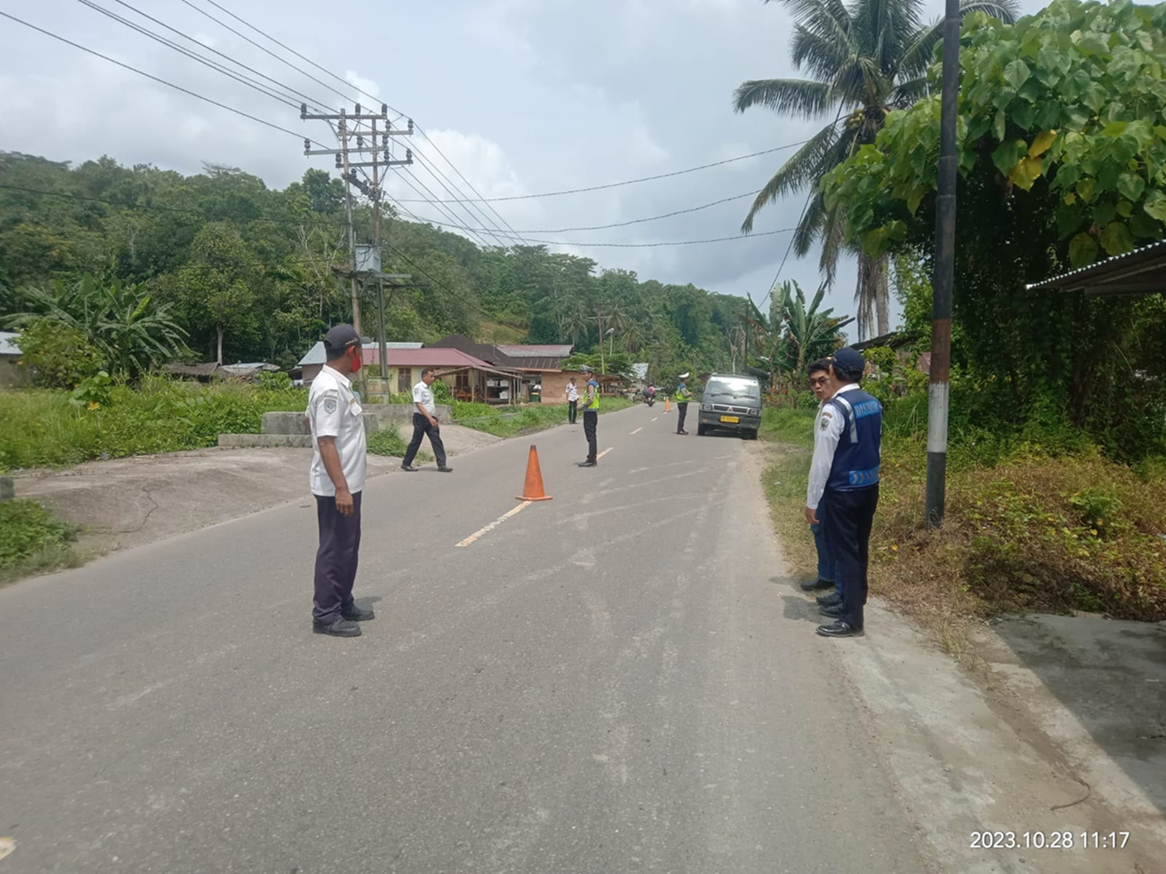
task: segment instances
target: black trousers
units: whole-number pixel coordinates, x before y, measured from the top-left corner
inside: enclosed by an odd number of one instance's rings
[[[583,413],[583,424],[588,446],[588,450],[587,461],[597,461],[597,427],[598,411],[586,410]]]
[[[683,431],[688,407],[688,403],[677,403],[678,421],[677,429],[678,433]]]
[[[319,544],[315,566],[313,619],[324,624],[332,624],[341,618],[341,613],[351,608],[353,604],[352,592],[357,571],[361,531],[361,513],[362,493],[353,493],[354,511],[352,516],[346,517],[337,509],[334,496],[316,496],[319,534]]]
[[[421,445],[423,437],[427,436],[431,444],[439,467],[445,467],[447,459],[445,450],[438,425],[431,424],[427,418],[419,413],[413,413],[413,420],[414,432],[403,462],[404,466],[411,465]]]
[[[575,424],[577,419],[577,410],[578,400],[573,400],[568,402],[569,424]]]
[[[867,600],[868,580],[869,539],[878,502],[879,488],[875,486],[853,491],[826,490],[822,500],[825,510],[825,517],[822,522],[829,551],[834,563],[835,583],[840,586],[843,598],[841,620],[860,630],[864,623],[864,606]]]

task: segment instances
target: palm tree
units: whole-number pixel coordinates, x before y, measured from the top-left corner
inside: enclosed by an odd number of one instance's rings
[[[889,112],[909,106],[929,91],[927,72],[941,37],[942,19],[927,25],[922,24],[923,0],[782,0],[796,21],[791,47],[793,66],[810,74],[810,79],[767,79],[746,81],[735,91],[734,104],[737,113],[758,106],[808,119],[834,118],[790,157],[759,193],[741,227],[748,234],[759,211],[773,201],[810,186],[812,190],[791,242],[799,256],[806,255],[816,240],[822,241],[821,269],[827,286],[833,284],[839,255],[844,243],[842,217],[828,211],[818,187],[821,179],[864,144],[873,143]],[[859,273],[856,291],[859,337],[867,337],[876,319],[879,336],[889,331],[887,260],[858,253]],[[979,11],[1009,23],[1016,19],[1018,0],[962,0],[961,14]]]

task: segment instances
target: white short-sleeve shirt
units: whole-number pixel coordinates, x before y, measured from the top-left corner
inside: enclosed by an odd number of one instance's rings
[[[426,411],[432,416],[436,416],[436,408],[434,395],[430,387],[423,381],[419,381],[413,387],[413,400],[415,404],[421,404]]]
[[[579,393],[577,385],[573,383],[568,383],[566,390],[566,393],[568,401],[578,401],[579,397]]]
[[[344,476],[352,494],[362,491],[365,482],[367,465],[367,445],[361,406],[353,392],[349,378],[325,365],[311,384],[306,414],[310,423],[313,447],[313,457],[310,473],[311,491],[317,496],[335,496],[336,489],[323,464],[318,441],[320,437],[334,436]]]

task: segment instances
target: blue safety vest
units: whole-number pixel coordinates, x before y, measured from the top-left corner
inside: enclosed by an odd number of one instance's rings
[[[833,461],[826,488],[838,491],[855,491],[878,485],[879,479],[881,433],[883,409],[879,401],[864,391],[854,390],[838,394],[827,403],[843,420],[843,430]]]

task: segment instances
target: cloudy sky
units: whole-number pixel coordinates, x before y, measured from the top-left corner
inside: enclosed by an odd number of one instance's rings
[[[588,187],[675,171],[804,140],[817,126],[757,109],[738,116],[731,108],[732,91],[746,78],[796,76],[787,59],[791,20],[780,4],[752,0],[412,0],[333,0],[332,4],[292,0],[191,0],[131,0],[129,5],[329,107],[362,99],[359,88],[415,119],[433,142],[416,135],[410,143],[418,159],[411,176],[393,176],[387,190],[394,198],[416,198],[451,197],[427,166],[430,161],[459,185],[455,196],[469,197],[468,188],[438,153],[438,148],[485,198],[509,197]],[[207,161],[238,166],[281,188],[311,166],[330,169],[330,158],[302,156],[302,135],[326,142],[333,136],[323,122],[301,122],[296,110],[238,84],[74,0],[4,0],[3,10],[96,51],[293,131],[279,132],[197,100],[0,17],[0,149],[77,162],[107,154],[124,164],[146,163],[194,174]],[[737,200],[674,218],[597,231],[539,231],[617,223],[689,208],[759,189],[790,152],[783,151],[671,178],[574,195],[495,202],[491,205],[524,239],[572,242],[551,248],[592,257],[602,266],[634,269],[642,279],[695,284],[720,292],[763,298],[789,245],[789,233],[703,245],[632,248],[592,247],[589,243],[652,243],[736,236],[750,199]],[[417,216],[476,227],[488,225],[481,214],[464,206],[406,203]],[[804,201],[800,197],[767,208],[754,228],[757,234],[794,226]],[[847,262],[828,301],[841,313],[853,314],[854,266]],[[811,290],[818,284],[816,257],[790,258],[782,274]],[[334,78],[264,39],[222,10],[233,13],[341,78]],[[153,31],[163,30],[117,0],[92,1]],[[202,14],[209,13],[316,78],[316,82]],[[1041,8],[1037,0],[1021,0],[1025,13]],[[938,16],[943,3],[929,0],[930,13]],[[169,30],[166,36],[196,49]],[[502,223],[487,210],[491,227]]]

